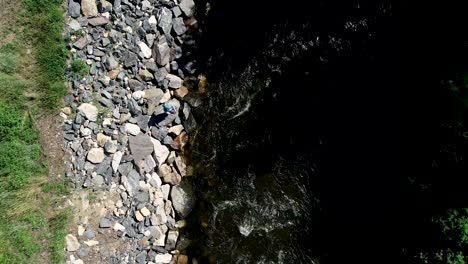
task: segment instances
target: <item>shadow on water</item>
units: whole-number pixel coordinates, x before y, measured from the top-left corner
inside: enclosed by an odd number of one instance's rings
[[[394,191],[398,182],[398,95],[396,65],[398,61],[395,19],[390,1],[314,1],[305,6],[290,7],[266,1],[209,1],[210,11],[205,13],[206,1],[199,1],[197,13],[201,31],[198,40],[197,61],[207,75],[210,85],[203,107],[194,112],[200,123],[196,139],[192,148],[192,163],[197,165],[195,183],[200,201],[189,219],[187,237],[196,240],[188,250],[191,255],[200,256],[203,263],[339,263],[340,258],[354,259],[365,251],[372,255],[394,250],[375,243],[377,236],[392,238],[395,230],[390,224],[395,216],[394,211],[399,201]]]

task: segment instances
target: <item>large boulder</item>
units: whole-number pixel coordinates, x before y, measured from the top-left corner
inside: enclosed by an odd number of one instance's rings
[[[186,181],[182,181],[180,185],[172,187],[170,194],[173,206],[176,212],[181,218],[185,218],[189,214],[193,208],[195,204],[195,195],[192,187],[190,183]]]

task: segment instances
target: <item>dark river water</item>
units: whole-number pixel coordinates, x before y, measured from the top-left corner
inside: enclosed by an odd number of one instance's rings
[[[383,246],[382,238],[395,239],[395,228],[390,224],[396,216],[395,209],[399,199],[393,191],[398,183],[398,99],[401,91],[397,87],[398,77],[399,50],[397,6],[393,1],[365,1],[361,0],[292,2],[214,0],[197,2],[197,18],[200,31],[195,36],[197,45],[192,54],[209,84],[202,106],[194,110],[199,129],[192,145],[191,159],[195,167],[195,175],[192,179],[198,194],[197,206],[189,218],[186,238],[194,241],[188,249],[189,254],[198,257],[202,263],[359,263],[359,256],[384,255],[393,248]]]

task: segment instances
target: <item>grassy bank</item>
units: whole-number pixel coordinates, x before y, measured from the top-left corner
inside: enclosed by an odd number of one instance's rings
[[[63,24],[63,12],[60,6],[62,1],[50,0],[26,0],[22,3],[7,0],[3,6],[5,14],[0,14],[0,34],[2,38],[0,45],[0,212],[0,263],[59,263],[63,261],[64,237],[67,231],[68,211],[55,209],[60,201],[60,197],[67,192],[63,180],[53,180],[48,177],[48,169],[40,143],[41,134],[35,125],[48,113],[53,113],[60,105],[60,98],[66,93],[63,76],[66,57],[66,51],[61,35]]]

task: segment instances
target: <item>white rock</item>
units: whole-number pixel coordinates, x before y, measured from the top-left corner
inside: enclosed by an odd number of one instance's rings
[[[78,226],[78,232],[77,230],[78,236],[82,236],[84,234],[85,230],[85,228],[83,226],[79,225]]]
[[[164,254],[157,254],[155,258],[155,262],[158,263],[170,263],[172,259],[172,255],[168,253]]]
[[[155,246],[159,246],[164,247],[165,245],[165,240],[166,236],[163,232],[163,235],[158,238],[160,239],[156,239],[154,243]]]
[[[183,125],[176,125],[171,127],[170,127],[168,131],[168,133],[172,133],[176,135],[179,135],[184,129]]]
[[[87,157],[88,161],[92,162],[93,163],[100,163],[104,160],[105,156],[104,152],[102,148],[92,148],[88,153]]]
[[[112,163],[112,168],[115,174],[116,171],[117,172],[120,162],[122,158],[123,154],[121,151],[117,151],[113,156]]]
[[[68,25],[73,32],[78,30],[81,29],[81,26],[77,20],[73,19],[68,23]]]
[[[136,211],[135,214],[135,216],[136,220],[140,222],[144,220],[144,216],[142,215],[140,211]]]
[[[96,121],[97,119],[98,113],[98,109],[94,105],[87,103],[82,103],[78,108],[79,111],[84,114],[84,115],[88,120],[92,121]]]
[[[137,135],[139,134],[141,130],[139,126],[135,124],[127,123],[125,125],[125,132],[130,134],[133,135]]]
[[[102,124],[104,126],[109,126],[113,123],[112,122],[111,118],[104,118]]]
[[[80,128],[80,133],[82,137],[90,136],[92,134],[92,130],[90,128],[86,128],[82,126]]]
[[[90,247],[94,246],[99,244],[99,241],[93,240],[87,240],[89,241],[84,241],[83,243]]]
[[[187,17],[189,17],[193,15],[193,9],[195,5],[194,1],[192,0],[181,0],[179,6],[180,8],[184,13]]]
[[[156,17],[153,15],[148,19],[148,23],[151,25],[156,25],[157,23]]]
[[[150,48],[143,42],[140,41],[138,44],[138,45],[140,48],[142,54],[144,58],[148,59],[151,58],[152,54],[152,52]]]
[[[166,200],[168,200],[169,195],[170,191],[170,186],[169,184],[165,184],[161,186],[161,190],[163,194],[163,198]]]
[[[145,91],[143,90],[139,91],[136,91],[132,93],[132,95],[133,99],[138,101],[139,100],[143,97],[145,96]]]
[[[166,160],[169,155],[170,152],[168,148],[160,143],[161,142],[151,137],[151,140],[153,144],[154,149],[153,156],[155,160],[156,160],[159,166],[163,164]]]
[[[125,230],[125,226],[121,225],[121,224],[116,222],[113,227],[114,230],[116,231],[120,231],[124,232]]]
[[[151,213],[146,207],[142,207],[144,208],[140,209],[141,214],[146,217],[147,215],[148,217]]]
[[[153,172],[151,175],[151,179],[150,177],[149,182],[153,187],[157,188],[160,188],[162,183],[162,182],[160,178],[157,174],[158,173]]]
[[[76,237],[71,234],[67,234],[65,238],[66,242],[67,251],[72,252],[76,251],[80,248],[80,244],[77,239]]]
[[[86,16],[93,17],[98,15],[99,13],[96,5],[95,0],[82,0],[81,3],[81,8],[84,16]]]

